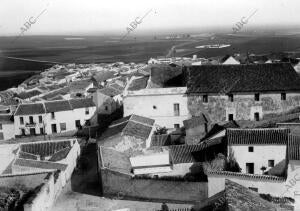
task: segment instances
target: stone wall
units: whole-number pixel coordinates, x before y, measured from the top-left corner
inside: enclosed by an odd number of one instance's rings
[[[124,197],[131,197],[139,199],[155,200],[160,201],[165,200],[169,202],[198,202],[202,200],[207,199],[207,182],[197,182],[175,181],[171,181],[155,179],[135,179],[129,174],[125,174],[114,171],[107,169],[101,169],[101,175],[103,190],[104,195],[116,195]]]
[[[223,121],[227,121],[229,113],[233,114],[235,120],[254,120],[254,112],[260,112],[260,118],[263,118],[263,116],[270,116],[273,114],[277,114],[285,112],[300,105],[300,93],[286,93],[286,100],[281,100],[281,93],[272,94],[270,93],[260,93],[260,101],[254,101],[254,93],[242,94],[234,94],[234,102],[230,102],[228,99],[228,96],[215,94],[216,95],[208,95],[208,103],[204,103],[202,100],[202,95],[192,95],[188,96],[188,108],[190,115],[195,116],[199,116],[201,113],[208,114],[213,123]]]

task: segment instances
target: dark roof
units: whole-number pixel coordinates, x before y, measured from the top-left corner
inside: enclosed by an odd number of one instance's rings
[[[208,118],[203,114],[199,115],[201,116],[195,116],[190,119],[186,120],[183,121],[183,122],[185,129],[193,128],[206,123],[210,122],[209,118]]]
[[[288,155],[288,159],[291,160],[300,160],[300,137],[296,136],[289,135],[291,136],[289,136],[288,147],[288,151],[287,149]]]
[[[170,145],[171,140],[169,135],[168,134],[165,134],[161,135],[153,135],[151,138],[151,142],[150,146],[152,147],[153,146],[165,146]]]
[[[59,101],[51,101],[45,102],[45,106],[46,110],[47,113],[54,112],[65,111],[72,110],[71,106],[69,102],[70,101],[65,100],[61,100]]]
[[[139,78],[135,79],[129,84],[128,91],[136,91],[141,89],[145,89],[147,86],[148,81],[149,77],[141,77],[143,78]]]
[[[242,178],[253,180],[255,179],[263,181],[273,180],[274,181],[286,181],[286,178],[284,177],[272,176],[268,175],[256,174],[250,174],[237,172],[223,171],[210,171],[206,173],[208,176],[211,175],[218,175],[223,177],[227,177]]]
[[[0,115],[0,123],[4,124],[3,123],[13,124],[13,116],[11,115]]]
[[[49,160],[47,161],[55,162],[59,161],[65,158],[66,158],[69,153],[71,149],[71,147],[67,147],[63,149],[62,149],[59,151],[53,154]]]
[[[43,92],[41,92],[38,90],[31,90],[33,91],[23,92],[17,95],[18,98],[23,99],[28,99],[35,96],[39,95]]]
[[[273,128],[269,129],[227,129],[226,134],[229,146],[230,145],[246,145],[261,144],[286,145],[287,145],[288,141],[288,136],[290,131],[289,129],[277,128]]]
[[[131,121],[135,121],[140,123],[145,124],[152,126],[154,124],[155,120],[150,118],[145,117],[133,114],[130,119]]]
[[[69,87],[66,87],[59,89],[51,92],[43,96],[42,98],[46,100],[48,99],[52,99],[58,96],[59,95],[65,95],[70,93],[70,89]]]
[[[75,99],[70,99],[69,101],[71,105],[72,109],[85,108],[90,107],[94,107],[95,105],[92,99],[90,98],[77,98]]]
[[[45,114],[43,113],[45,113],[45,109],[43,104],[41,103],[36,103],[32,104],[20,104],[17,108],[16,113],[15,111],[15,116],[26,115]]]
[[[192,66],[187,69],[187,93],[224,93],[222,94],[237,92],[246,92],[283,91],[300,91],[300,78],[292,66],[287,63],[275,63],[271,64],[261,64],[239,65],[210,65]]]
[[[149,118],[139,116],[135,115],[131,115],[115,121],[114,121],[103,134],[100,139],[104,139],[118,134],[132,136],[139,138],[146,139],[148,138],[152,130],[152,127],[154,123],[154,120]]]
[[[151,85],[155,87],[169,87],[168,83],[169,84],[172,84],[173,87],[174,83],[170,83],[170,81],[174,81],[174,79],[179,77],[182,78],[182,68],[176,65],[175,66],[164,64],[154,64],[156,65],[151,65]],[[180,82],[177,86],[181,86]]]
[[[191,163],[195,162],[195,160],[192,154],[192,152],[195,152],[203,150],[203,149],[207,147],[203,144],[199,144],[195,145],[173,145],[169,146],[170,150],[170,154],[172,159],[172,161],[174,164],[183,163]]]
[[[50,162],[45,161],[41,161],[25,159],[16,159],[13,165],[29,167],[35,168],[48,169],[55,169],[63,171],[67,168],[67,165],[65,164]]]
[[[148,138],[151,132],[152,128],[152,126],[148,126],[138,123],[131,121],[129,121],[123,131],[123,135],[132,136],[139,138],[146,139]]]
[[[125,88],[116,83],[112,83],[114,84],[110,84],[109,87],[111,87],[121,92],[123,92],[124,89]]]
[[[71,145],[70,141],[51,141],[47,142],[35,143],[21,144],[20,149],[21,152],[24,152],[32,154],[37,155],[44,157],[51,156],[57,152],[68,147],[71,147]]]
[[[228,211],[245,210],[254,211],[263,210],[270,211],[281,210],[278,205],[272,203],[264,199],[257,193],[253,191],[248,188],[241,185],[230,180],[226,179],[225,182],[225,189],[222,191],[208,198],[207,200],[203,201],[200,207],[199,211],[212,211],[210,210],[219,211],[224,211],[224,210]]]
[[[85,89],[93,83],[90,79],[86,79],[84,80],[80,80],[71,82],[69,86],[71,90],[81,90]]]
[[[106,88],[99,89],[99,93],[100,92],[105,95],[112,97],[114,97],[114,96],[122,94],[122,92],[116,89],[110,87],[106,87]]]

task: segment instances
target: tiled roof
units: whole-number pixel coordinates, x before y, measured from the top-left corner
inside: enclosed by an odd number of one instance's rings
[[[122,92],[116,89],[109,87],[105,87],[107,88],[103,88],[98,91],[105,95],[112,97],[117,96],[115,95],[120,95]]]
[[[277,181],[282,181],[282,182],[286,181],[286,178],[284,177],[280,177],[267,175],[253,174],[249,174],[236,172],[222,171],[210,171],[206,173],[208,176],[212,175],[216,175],[232,177],[242,178],[256,180],[266,181],[270,180]]]
[[[154,120],[149,118],[144,117],[135,115],[131,115],[120,119],[113,122],[112,123],[109,127],[103,134],[101,137],[101,139],[107,138],[116,135],[120,133],[123,133],[120,135],[124,135],[133,136],[138,138],[147,139],[152,131],[152,127],[154,123]]]
[[[26,159],[38,160],[38,156],[33,154],[21,151],[19,153],[19,158]]]
[[[203,149],[207,147],[203,144],[199,144],[195,145],[173,145],[169,146],[170,150],[170,154],[172,159],[172,161],[174,164],[183,163],[192,163],[196,161],[192,155],[192,152],[195,152],[203,150]]]
[[[56,142],[48,141],[50,142],[31,143],[25,144],[21,144],[20,149],[20,151],[32,154],[39,155],[44,157],[51,156],[57,152],[65,148],[70,147],[71,147],[71,145],[70,141],[54,141]]]
[[[145,89],[146,88],[149,77],[141,77],[143,78],[138,78],[133,80],[130,84],[128,88],[128,91],[136,91],[141,89]]]
[[[59,101],[51,101],[45,102],[45,106],[46,110],[47,113],[54,112],[65,111],[72,110],[71,106],[69,102],[70,101],[65,100],[61,100]]]
[[[201,116],[195,116],[190,119],[186,120],[183,121],[183,122],[185,129],[193,128],[206,123],[210,122],[210,120],[203,114],[199,115]]]
[[[49,93],[43,96],[42,98],[46,100],[48,99],[52,99],[58,96],[59,95],[65,95],[70,93],[70,91],[69,87],[66,87],[59,89]]]
[[[124,89],[125,88],[116,83],[112,83],[114,84],[110,84],[109,87],[111,87],[115,89],[121,91],[119,92],[123,92]]]
[[[70,99],[69,101],[71,105],[72,109],[84,108],[91,107],[95,107],[95,105],[92,99],[90,98],[77,98],[75,99]]]
[[[13,124],[13,116],[11,115],[0,115],[0,123],[4,124],[3,123]]]
[[[71,90],[81,90],[85,89],[92,84],[92,81],[89,79],[85,79],[87,80],[80,80],[71,82],[69,86]]]
[[[63,149],[62,149],[59,151],[53,154],[49,160],[47,161],[55,162],[59,161],[65,158],[66,158],[69,153],[71,149],[71,147],[67,147]]]
[[[273,128],[269,129],[227,129],[226,134],[229,146],[230,145],[243,145],[264,144],[283,145],[287,145],[288,141],[288,136],[290,131],[289,129],[277,128]]]
[[[15,116],[26,115],[30,115],[43,114],[45,113],[45,109],[43,104],[41,103],[36,103],[32,104],[20,104],[17,109],[15,113]]]
[[[166,87],[164,86],[170,82],[168,81],[175,80],[173,79],[180,77],[182,80],[182,68],[178,66],[173,66],[165,64],[156,64],[151,66],[151,84],[152,84],[156,87]]]
[[[274,63],[272,64],[262,64],[240,65],[209,65],[193,66],[189,67],[186,73],[187,79],[187,93],[220,93],[223,89],[226,93],[243,92],[253,92],[276,91],[280,92],[285,91],[300,91],[300,78],[290,63]]]
[[[17,97],[19,97],[21,99],[28,99],[35,96],[39,95],[43,92],[41,92],[38,90],[31,90],[33,91],[23,92],[17,95]]]
[[[130,119],[131,121],[135,121],[140,123],[152,126],[154,124],[155,120],[150,118],[145,117],[133,114]]]
[[[16,159],[13,165],[29,167],[35,168],[48,169],[55,169],[63,171],[67,168],[67,165],[65,164],[56,163],[52,162],[42,161],[33,160],[25,159]]]
[[[154,146],[166,146],[170,144],[170,136],[168,134],[164,134],[162,135],[153,135],[151,138],[151,147]]]
[[[151,126],[147,126],[142,124],[130,121],[129,121],[123,131],[122,135],[133,136],[138,138],[147,139],[149,136],[151,132],[152,128]]]
[[[291,160],[300,160],[300,137],[296,136],[289,135],[291,136],[289,136],[288,147],[288,151],[287,149],[288,155],[288,159]]]

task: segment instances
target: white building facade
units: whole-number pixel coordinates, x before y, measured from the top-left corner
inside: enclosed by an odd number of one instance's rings
[[[156,124],[162,127],[170,128],[179,128],[183,126],[183,121],[189,118],[187,106],[187,98],[185,94],[186,90],[186,87],[175,87],[173,88],[158,88],[144,89],[136,91],[128,91],[123,101],[124,109],[124,116],[135,114],[143,116],[154,119]]]

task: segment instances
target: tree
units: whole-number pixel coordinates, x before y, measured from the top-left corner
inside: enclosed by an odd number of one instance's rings
[[[234,152],[233,152],[232,148],[229,148],[229,151],[228,156],[226,160],[225,169],[225,171],[237,172],[241,172],[241,169],[239,165],[234,156]]]

